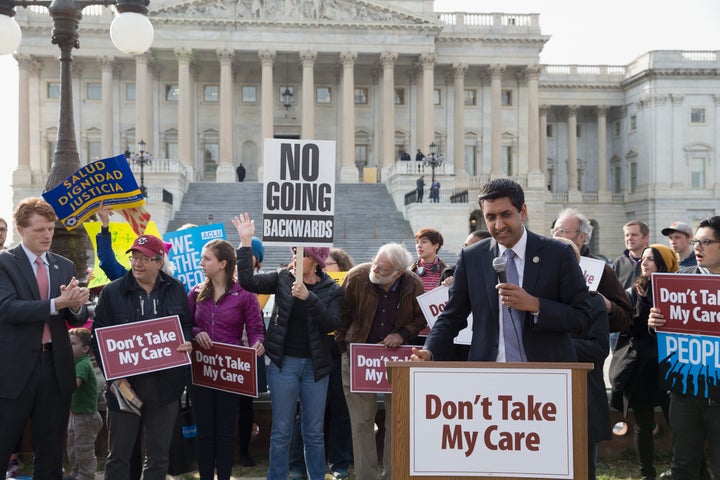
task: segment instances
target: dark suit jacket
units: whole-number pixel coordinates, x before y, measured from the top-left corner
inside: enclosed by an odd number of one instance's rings
[[[523,342],[528,362],[552,362],[575,361],[576,357],[570,334],[582,334],[589,328],[591,320],[588,290],[574,252],[571,246],[549,238],[541,237],[528,231],[523,282],[522,287],[530,294],[540,298],[540,313],[536,322],[530,312],[525,312],[523,331]],[[492,266],[492,260],[498,256],[498,245],[494,239],[486,239],[462,250],[455,269],[454,282],[449,291],[449,301],[433,327],[425,343],[425,348],[431,351],[435,360],[446,360],[452,350],[452,341],[459,331],[467,326],[467,315],[473,313],[473,335],[468,361],[495,361],[498,353],[499,333],[499,314],[497,284],[497,275]]]
[[[53,343],[52,353],[60,391],[69,398],[76,387],[74,360],[65,321],[73,325],[82,325],[87,319],[87,310],[84,306],[78,318],[66,308],[59,311],[58,315],[50,316],[50,300],[41,300],[35,275],[29,260],[22,247],[19,245],[11,249],[0,252],[0,397],[11,399],[18,397],[33,373],[37,358],[41,353],[40,348],[44,323],[49,320]],[[73,263],[61,256],[48,252],[47,256],[50,279],[50,299],[60,295],[60,285],[67,285],[76,273]]]

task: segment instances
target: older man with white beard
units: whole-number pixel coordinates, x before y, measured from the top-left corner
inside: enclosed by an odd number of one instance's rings
[[[350,393],[350,365],[348,347],[349,343],[378,343],[391,349],[410,342],[427,324],[415,297],[424,293],[422,279],[408,269],[413,259],[409,251],[402,245],[391,243],[382,246],[372,262],[359,265],[350,270],[344,282],[341,323],[335,337],[342,355],[342,379],[352,426],[353,453],[356,477],[362,479],[391,479],[391,394],[384,395],[385,411],[385,432],[383,456],[383,473],[379,473],[374,428],[377,397],[375,393]]]

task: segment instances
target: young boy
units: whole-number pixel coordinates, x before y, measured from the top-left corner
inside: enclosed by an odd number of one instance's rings
[[[71,469],[70,475],[65,480],[93,480],[97,469],[97,459],[95,455],[95,443],[96,437],[103,424],[102,418],[97,409],[98,390],[96,374],[88,353],[91,347],[91,332],[85,328],[73,328],[68,331],[75,360],[75,366],[77,389],[72,396],[67,433],[67,453]]]

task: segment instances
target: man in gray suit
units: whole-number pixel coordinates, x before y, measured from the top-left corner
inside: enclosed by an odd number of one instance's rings
[[[18,204],[14,213],[14,222],[22,240],[20,245],[0,253],[0,471],[6,471],[8,461],[22,435],[26,422],[31,419],[31,432],[34,455],[33,479],[62,479],[63,445],[71,396],[76,387],[73,355],[66,324],[81,325],[88,319],[88,313],[85,304],[88,299],[88,289],[79,286],[74,265],[66,258],[49,252],[57,218],[51,206],[40,198],[27,198]]]
[[[487,225],[492,237],[461,250],[449,296],[449,301],[430,332],[423,349],[414,351],[414,360],[446,360],[452,351],[453,340],[459,331],[466,327],[468,314],[473,313],[473,332],[468,361],[556,362],[575,361],[576,355],[571,339],[572,333],[583,334],[591,323],[590,308],[587,287],[571,246],[549,238],[539,236],[527,230],[523,224],[527,216],[524,193],[520,185],[506,178],[491,181],[482,187],[479,202]],[[506,257],[497,262],[506,266],[507,281],[498,282],[498,274],[493,267],[496,257]]]

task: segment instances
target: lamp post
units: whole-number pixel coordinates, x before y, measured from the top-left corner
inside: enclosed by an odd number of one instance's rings
[[[286,54],[286,82],[288,85],[285,86],[285,90],[281,94],[281,100],[283,105],[286,109],[286,116],[287,118],[287,113],[290,107],[293,103],[293,99],[294,95],[292,91],[289,89],[289,75],[288,58],[288,54]]]
[[[45,191],[52,189],[80,167],[75,134],[73,109],[72,78],[72,50],[79,47],[79,23],[82,17],[82,11],[85,7],[95,5],[116,6],[117,13],[110,27],[110,36],[115,46],[124,53],[135,55],[142,53],[150,47],[154,36],[153,28],[147,17],[149,0],[0,0],[0,56],[17,50],[21,40],[21,30],[14,18],[16,7],[27,7],[38,6],[48,8],[53,24],[51,43],[58,45],[60,52],[61,71],[60,80],[60,109],[56,148],[48,178],[45,185]],[[58,223],[53,244],[55,251],[74,261],[77,271],[84,276],[87,260],[87,237],[81,229],[68,231]]]
[[[130,153],[129,150],[126,150],[125,155],[131,159],[133,163],[140,166],[140,190],[143,197],[147,199],[147,189],[144,184],[144,169],[145,165],[150,165],[152,162],[152,154],[145,151],[146,143],[142,140],[138,143],[139,149],[139,153]]]
[[[432,171],[432,176],[431,176],[434,181],[435,177],[435,168],[443,164],[443,159],[439,157],[436,157],[437,151],[437,146],[434,142],[429,145],[430,153],[428,157],[426,157],[425,163],[431,167]]]

